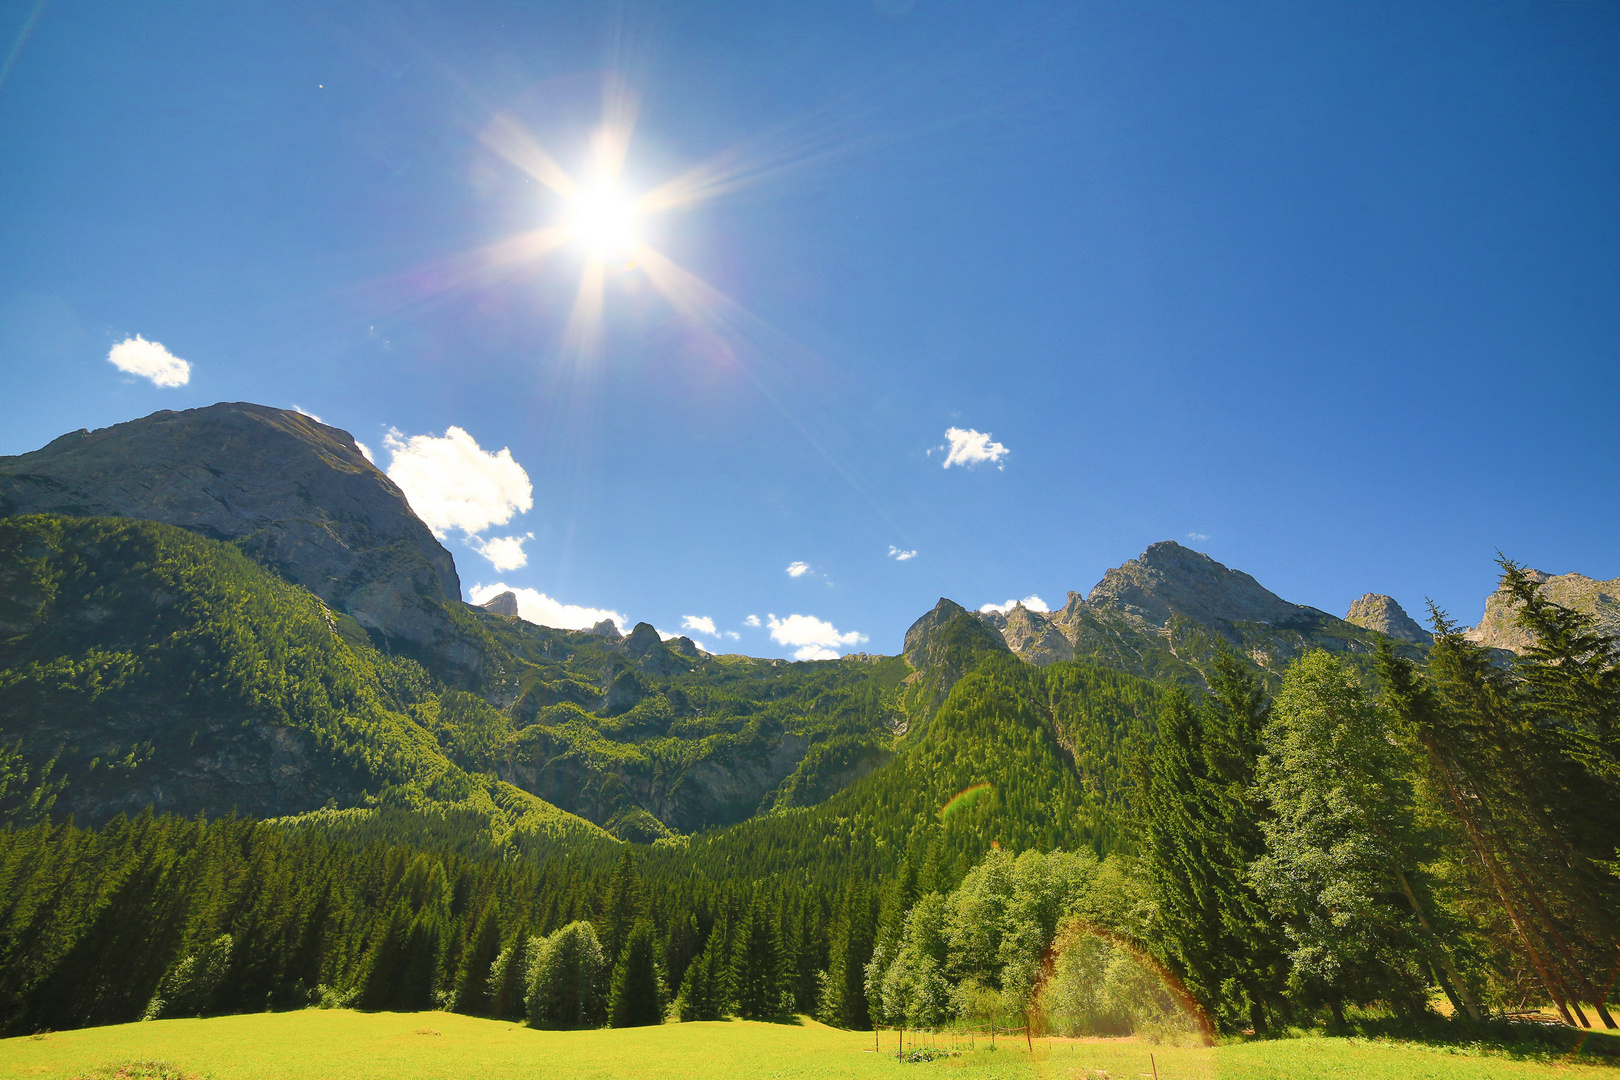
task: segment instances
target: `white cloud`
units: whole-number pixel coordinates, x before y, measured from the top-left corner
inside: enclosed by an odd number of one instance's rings
[[[1197,541],[1207,540],[1209,535],[1196,532],[1189,532],[1186,536],[1190,539]]]
[[[995,612],[1004,614],[1008,612],[1014,607],[1020,604],[1028,611],[1045,613],[1051,610],[1044,600],[1037,595],[1032,594],[1020,600],[1011,599],[1001,604],[984,604],[979,610],[983,612]]]
[[[370,462],[375,465],[376,461],[373,451],[364,443],[358,440],[355,440],[357,448],[364,457]]]
[[[757,615],[753,614],[749,614],[744,621],[746,626],[753,627],[758,627],[761,625],[761,621]]]
[[[389,430],[383,443],[392,455],[387,475],[402,489],[414,511],[440,539],[453,527],[472,537],[493,525],[507,524],[515,512],[526,512],[533,506],[532,486],[524,469],[513,459],[508,447],[494,453],[483,451],[475,440],[463,429],[452,425],[441,438],[429,435],[404,436],[394,428]]]
[[[917,554],[917,550],[903,550],[891,545],[888,553],[889,557],[893,558],[897,561],[906,561],[915,557]]]
[[[722,636],[723,636],[732,640],[739,640],[740,636],[738,632],[729,630],[724,632]]]
[[[942,467],[947,469],[953,465],[967,467],[986,462],[996,463],[998,468],[1005,468],[1000,463],[1010,452],[1002,443],[992,441],[990,434],[970,429],[951,427],[946,430],[945,436],[949,444],[949,451]]]
[[[318,423],[324,423],[322,418],[294,403],[293,407],[294,411],[311,419]]]
[[[470,545],[480,554],[490,561],[495,571],[505,571],[520,568],[527,564],[528,558],[522,547],[526,540],[533,538],[533,534],[529,533],[522,536],[517,535],[493,538],[487,541],[474,537],[469,539]]]
[[[712,637],[720,636],[711,617],[687,615],[682,618],[682,629],[705,634]]]
[[[797,578],[805,574],[810,571],[810,567],[807,563],[800,561],[795,561],[786,568],[786,572],[790,577]]]
[[[176,387],[189,383],[191,363],[173,356],[161,343],[146,340],[138,334],[112,346],[107,359],[121,371],[148,379],[157,387]]]
[[[536,624],[561,629],[590,629],[604,619],[612,620],[621,630],[629,623],[623,614],[612,610],[565,604],[531,588],[514,588],[500,581],[489,585],[477,584],[470,591],[471,603],[480,605],[502,592],[510,591],[516,594],[520,618]]]
[[[854,645],[868,640],[867,636],[854,631],[840,633],[831,623],[812,616],[795,614],[781,620],[771,613],[767,618],[771,638],[779,644],[798,648],[794,655],[798,660],[833,659],[839,657],[834,647]]]

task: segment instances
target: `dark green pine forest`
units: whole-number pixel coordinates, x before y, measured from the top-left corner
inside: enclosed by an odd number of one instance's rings
[[[847,1028],[1008,1020],[1109,1031],[1145,1022],[1126,981],[1081,1004],[1064,943],[1085,939],[1186,990],[1186,1011],[1215,1033],[1354,1024],[1359,1017],[1465,1024],[1540,1005],[1569,1025],[1609,1027],[1620,949],[1620,649],[1588,615],[1552,604],[1532,575],[1504,560],[1502,583],[1533,646],[1513,657],[1474,643],[1438,610],[1428,648],[1304,649],[1280,670],[1261,668],[1214,633],[1170,675],[1083,659],[1026,664],[970,613],[944,614],[907,655],[793,663],[711,655],[639,627],[628,636],[546,629],[466,606],[452,613],[468,662],[452,670],[400,647],[223,541],[146,520],[31,514],[0,521],[0,1035],[164,1017],[294,1008],[446,1009],[557,1028],[804,1013]]]

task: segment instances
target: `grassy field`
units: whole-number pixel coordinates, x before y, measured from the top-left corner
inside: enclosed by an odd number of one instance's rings
[[[0,1076],[41,1080],[117,1076],[109,1066],[132,1061],[163,1061],[183,1076],[216,1080],[607,1080],[713,1080],[935,1076],[940,1080],[1139,1078],[1156,1066],[1160,1080],[1242,1080],[1364,1078],[1368,1080],[1503,1080],[1589,1076],[1620,1080],[1620,1070],[1610,1065],[1537,1060],[1361,1039],[1303,1038],[1222,1046],[1214,1049],[1154,1046],[1130,1040],[1072,1042],[1037,1040],[1033,1055],[1018,1041],[926,1064],[903,1063],[871,1052],[872,1036],[805,1022],[797,1026],[739,1022],[676,1024],[642,1029],[551,1032],[439,1012],[408,1014],[311,1010],[192,1020],[168,1020],[0,1040]],[[894,1035],[885,1034],[885,1048],[892,1049]],[[157,1076],[138,1069],[124,1075]]]

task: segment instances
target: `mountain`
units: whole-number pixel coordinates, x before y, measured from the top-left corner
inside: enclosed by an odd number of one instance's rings
[[[1405,611],[1393,598],[1383,594],[1366,593],[1353,602],[1345,617],[1347,622],[1400,640],[1419,645],[1427,645],[1433,639]]]
[[[1611,635],[1620,635],[1620,577],[1603,582],[1574,572],[1554,576],[1533,568],[1527,571],[1529,578],[1542,583],[1544,595],[1557,604],[1593,616],[1598,630]],[[1479,623],[1464,635],[1470,639],[1491,647],[1521,653],[1530,643],[1530,636],[1516,624],[1517,604],[1506,594],[1499,591],[1487,598],[1484,613]]]
[[[1063,610],[1037,613],[1018,604],[1006,612],[979,612],[979,620],[997,632],[1014,655],[1039,666],[1076,658],[1146,677],[1202,685],[1202,669],[1223,644],[1272,677],[1278,675],[1296,657],[1316,647],[1345,655],[1360,666],[1370,662],[1382,631],[1337,618],[1318,609],[1285,601],[1248,575],[1170,540],[1152,544],[1141,556],[1108,571],[1086,596],[1071,591]],[[1402,651],[1417,649],[1417,640],[1392,633]]]
[[[130,518],[170,524],[231,545],[285,579],[305,588],[385,641],[452,675],[476,671],[483,657],[460,625],[461,592],[453,558],[411,510],[401,490],[361,453],[351,435],[297,412],[244,403],[225,403],[181,412],[165,411],[107,428],[66,434],[37,451],[0,459],[0,517],[37,513]]]

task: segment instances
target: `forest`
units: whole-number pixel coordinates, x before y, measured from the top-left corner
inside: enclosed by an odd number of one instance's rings
[[[367,743],[350,707],[312,714],[336,752],[378,777],[408,754],[432,756],[445,776],[494,796],[435,802],[425,790],[370,806],[264,819],[131,812],[87,828],[52,812],[63,779],[11,747],[0,763],[0,1031],[8,1035],[151,1018],[312,1007],[449,1010],[558,1028],[809,1014],[846,1028],[997,1022],[1068,1033],[1257,1033],[1315,1026],[1337,1031],[1370,1014],[1416,1024],[1443,1012],[1462,1025],[1545,1005],[1569,1026],[1616,1026],[1608,1007],[1620,967],[1620,646],[1586,615],[1549,602],[1521,567],[1504,560],[1502,579],[1534,644],[1512,659],[1470,642],[1442,611],[1433,611],[1434,643],[1421,661],[1385,648],[1372,674],[1320,649],[1297,658],[1275,685],[1231,650],[1215,657],[1202,688],[1156,683],[1079,661],[1034,668],[1000,651],[956,650],[960,679],[829,691],[851,707],[905,712],[880,765],[812,806],[790,799],[738,824],[633,844],[594,829],[492,829],[499,790],[450,739],[475,740],[462,725],[436,746],[416,741],[388,684],[316,656],[293,657],[281,670],[311,665],[331,694],[374,711],[362,723],[396,742]],[[16,687],[42,701],[50,688],[38,667],[8,677]],[[108,660],[98,678],[134,679],[140,670]],[[229,670],[195,693],[229,691]],[[276,617],[297,630],[297,598]]]

